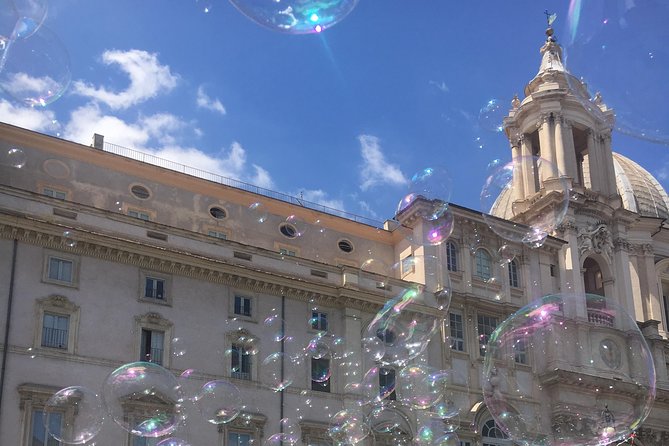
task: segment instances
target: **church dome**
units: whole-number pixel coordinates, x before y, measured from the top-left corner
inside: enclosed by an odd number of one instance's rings
[[[624,208],[645,217],[669,218],[669,197],[659,182],[646,170],[638,164],[626,157],[618,153],[613,153],[613,161],[616,178],[616,190],[621,197]],[[506,219],[513,219],[511,188],[505,188],[494,204],[491,213],[496,216]],[[582,167],[586,173],[589,169],[587,156]],[[589,183],[584,186],[589,187]]]

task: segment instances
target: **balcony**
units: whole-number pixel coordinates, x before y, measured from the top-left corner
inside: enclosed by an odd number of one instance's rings
[[[588,321],[593,324],[596,325],[608,327],[614,327],[615,317],[603,310],[596,309],[592,308],[588,308],[587,311],[588,317]]]

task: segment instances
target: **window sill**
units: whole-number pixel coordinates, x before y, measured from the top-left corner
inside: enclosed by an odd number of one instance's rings
[[[252,316],[248,316],[232,313],[234,314],[229,315],[228,319],[233,319],[246,322],[257,323],[257,320]]]
[[[137,301],[153,304],[164,306],[172,306],[172,303],[170,299],[161,299],[153,298],[142,296],[140,296]]]
[[[49,278],[41,280],[43,283],[61,286],[71,288],[78,289],[78,283],[62,281],[57,280],[53,279],[47,279]]]

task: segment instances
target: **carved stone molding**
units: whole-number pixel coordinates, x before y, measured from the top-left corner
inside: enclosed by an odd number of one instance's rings
[[[613,242],[613,246],[615,251],[624,251],[629,252],[630,250],[631,245],[630,244],[626,239],[618,237],[618,238],[614,239]]]
[[[655,430],[655,429],[643,427],[637,431],[638,436],[637,438],[642,441],[645,446],[666,446],[669,442],[669,432]]]
[[[578,243],[579,253],[582,257],[585,254],[592,252],[605,256],[608,260],[612,260],[612,255],[613,243],[611,234],[607,226],[603,223],[599,223],[594,225],[590,225],[586,228],[580,228],[578,235]]]

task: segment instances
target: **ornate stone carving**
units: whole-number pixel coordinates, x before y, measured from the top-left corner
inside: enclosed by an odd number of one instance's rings
[[[579,254],[582,255],[588,252],[592,252],[606,256],[608,260],[612,259],[612,255],[613,243],[611,234],[607,226],[600,222],[599,224],[591,225],[586,228],[579,229],[578,240]]]
[[[515,94],[511,102],[512,108],[513,109],[518,109],[521,104],[517,94]]]
[[[630,243],[625,239],[618,237],[613,242],[613,246],[615,251],[619,251],[621,250],[629,252],[630,248]]]
[[[638,432],[638,439],[646,446],[664,446],[669,443],[669,432],[659,431],[655,430],[651,428],[641,428]]]

